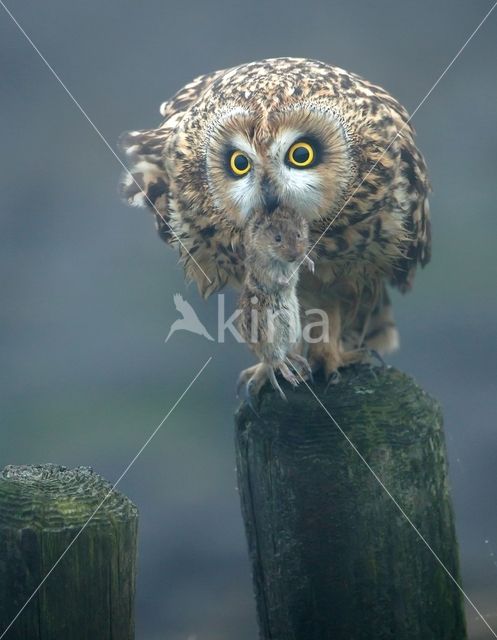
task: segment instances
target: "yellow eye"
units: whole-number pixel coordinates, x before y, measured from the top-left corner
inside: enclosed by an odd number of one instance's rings
[[[233,151],[230,156],[230,168],[234,175],[240,177],[247,174],[251,168],[251,163],[249,159],[245,154],[240,151]]]
[[[313,162],[315,158],[315,151],[310,143],[302,141],[300,141],[293,144],[290,148],[287,155],[288,161],[293,167],[304,168],[310,166]]]

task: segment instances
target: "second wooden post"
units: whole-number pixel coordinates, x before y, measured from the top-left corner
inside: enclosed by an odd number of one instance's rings
[[[138,513],[135,506],[100,476],[87,467],[68,469],[59,465],[46,464],[29,466],[7,466],[0,474],[0,637],[6,640],[134,640],[134,604]]]

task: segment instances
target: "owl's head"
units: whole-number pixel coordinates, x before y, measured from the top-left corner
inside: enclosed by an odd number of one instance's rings
[[[207,234],[213,229],[244,227],[252,213],[270,213],[281,206],[312,222],[328,218],[340,210],[350,196],[353,205],[354,190],[365,167],[370,167],[377,147],[374,142],[382,108],[376,101],[376,119],[371,119],[362,99],[370,89],[356,85],[357,80],[342,70],[315,61],[280,58],[244,65],[198,78],[162,106],[161,112],[165,119],[159,128],[132,132],[123,139],[123,148],[131,163],[132,176],[124,176],[123,193],[130,204],[150,206],[156,210],[160,234],[166,241],[171,239],[170,227],[163,220],[170,221],[178,233],[191,237],[200,228],[208,227]],[[377,198],[382,198],[381,188],[375,186]]]
[[[339,68],[314,60],[276,57],[210,73],[193,80],[161,106],[162,124],[157,128],[129,132],[120,140],[130,168],[123,177],[121,191],[128,204],[146,206],[154,212],[161,239],[177,245],[188,276],[196,280],[205,296],[233,279],[238,281],[243,277],[244,235],[252,215],[272,216],[280,210],[309,221],[312,236],[325,231],[333,224],[326,253],[331,258],[345,247],[357,246],[363,252],[371,243],[386,256],[385,237],[397,239],[388,245],[396,262],[393,279],[408,287],[415,267],[414,255],[422,264],[429,260],[429,231],[426,196],[428,189],[425,164],[415,145],[409,115],[385,90]],[[377,214],[386,209],[381,221]]]
[[[243,224],[253,212],[264,211],[269,214],[281,206],[294,211],[310,221],[325,217],[338,208],[346,198],[354,173],[354,166],[349,135],[343,121],[333,109],[319,102],[298,102],[285,107],[251,109],[238,106],[228,107],[206,124],[203,134],[202,152],[198,160],[203,165],[206,187],[216,208],[232,218],[235,223]]]

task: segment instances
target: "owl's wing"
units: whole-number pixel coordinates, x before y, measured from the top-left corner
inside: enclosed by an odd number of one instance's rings
[[[431,231],[428,195],[431,189],[425,162],[415,143],[415,131],[411,123],[407,110],[384,89],[354,74],[350,74],[357,82],[369,88],[389,111],[398,132],[399,162],[399,170],[393,185],[393,204],[397,212],[402,212],[406,237],[402,244],[402,257],[395,263],[390,283],[405,292],[411,287],[415,274],[417,265],[425,266],[431,258]],[[390,140],[393,146],[397,147],[397,140]]]
[[[149,208],[155,216],[157,229],[162,239],[167,242],[173,241],[173,235],[169,226],[168,179],[162,157],[162,150],[171,132],[165,129],[153,129],[127,132],[120,137],[119,145],[126,156],[129,169],[122,174],[120,185],[120,195],[129,205]]]
[[[431,187],[427,174],[427,169],[423,157],[414,144],[411,135],[401,136],[400,164],[399,179],[394,191],[394,197],[404,214],[404,226],[406,233],[406,238],[403,244],[402,258],[398,259],[394,267],[391,283],[402,291],[408,291],[412,284],[418,263],[423,267],[431,260],[431,233],[430,212],[428,196]]]
[[[122,176],[120,186],[121,196],[129,205],[147,207],[154,213],[158,232],[161,238],[168,243],[174,242],[175,237],[169,224],[169,192],[168,179],[163,157],[164,148],[168,140],[184,115],[203,93],[224,72],[222,70],[198,77],[177,92],[172,98],[161,105],[160,112],[164,119],[158,128],[127,132],[119,138],[119,147],[125,154],[129,169]]]

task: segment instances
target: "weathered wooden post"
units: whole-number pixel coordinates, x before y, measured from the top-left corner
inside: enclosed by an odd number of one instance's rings
[[[138,514],[130,500],[116,491],[102,477],[85,467],[72,469],[50,464],[32,466],[6,466],[0,474],[0,637],[6,640],[130,640],[134,638],[134,606],[135,570]],[[93,514],[91,520],[55,569],[12,625],[13,620],[74,538]]]
[[[294,391],[285,386],[288,404],[269,388],[264,388],[258,417],[244,404],[236,416],[236,445],[239,488],[252,565],[261,639],[269,640],[463,640],[466,636],[462,600],[459,590],[376,479],[309,390],[303,385]],[[323,381],[316,381],[312,389],[458,582],[459,576],[457,547],[448,484],[441,411],[438,404],[405,375],[389,367],[372,372],[365,366],[346,369],[339,384],[327,388]]]

